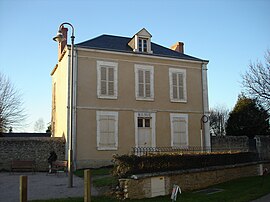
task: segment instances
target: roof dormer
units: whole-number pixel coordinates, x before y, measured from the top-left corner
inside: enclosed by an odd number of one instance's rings
[[[137,33],[136,33],[128,44],[133,50],[135,52],[149,53],[153,53],[152,49],[151,48],[151,39],[152,35],[144,28]]]

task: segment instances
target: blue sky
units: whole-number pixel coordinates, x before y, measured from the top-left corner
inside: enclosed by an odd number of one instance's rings
[[[138,0],[134,1],[126,0],[117,0],[113,1],[105,0],[88,1],[84,0],[70,1],[28,0],[0,0],[0,72],[8,76],[16,88],[20,90],[28,116],[27,125],[21,130],[28,131],[33,131],[34,123],[41,117],[45,123],[50,123],[51,109],[51,80],[50,73],[57,61],[57,45],[52,39],[61,23],[66,21],[72,23],[75,28],[75,44],[103,34],[110,34],[131,37],[144,26],[152,35],[152,41],[161,45],[169,47],[179,40],[185,43],[185,53],[197,57],[209,60],[208,71],[209,98],[210,106],[224,105],[229,108],[233,107],[241,90],[241,73],[245,72],[249,63],[259,60],[264,61],[265,51],[270,48],[270,0],[191,0],[187,1]]]

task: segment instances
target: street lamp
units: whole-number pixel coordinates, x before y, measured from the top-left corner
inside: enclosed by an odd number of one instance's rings
[[[59,27],[57,34],[53,39],[55,41],[59,43],[60,43],[65,40],[64,36],[62,32],[62,29],[64,25],[68,25],[72,28],[71,43],[71,66],[69,72],[70,72],[69,76],[70,86],[70,91],[69,93],[70,97],[69,102],[70,102],[69,111],[69,118],[70,116],[69,125],[70,123],[69,130],[69,141],[68,160],[68,187],[71,188],[73,187],[73,146],[72,142],[73,124],[73,103],[74,97],[73,93],[74,67],[74,38],[75,40],[74,32],[74,28],[71,23],[65,22],[64,21]]]

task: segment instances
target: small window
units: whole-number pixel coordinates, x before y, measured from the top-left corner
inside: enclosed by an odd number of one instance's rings
[[[114,62],[97,61],[97,92],[98,98],[117,99],[117,93],[118,95],[117,88],[118,88],[117,83],[117,70],[118,64]]]
[[[141,128],[150,128],[151,126],[151,118],[145,118],[139,117],[138,120],[138,127]]]
[[[139,52],[147,52],[147,39],[139,38],[138,44],[139,48]]]

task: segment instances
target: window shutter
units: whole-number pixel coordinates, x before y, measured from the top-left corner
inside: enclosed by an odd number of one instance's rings
[[[100,129],[100,138],[99,147],[106,148],[111,148],[116,146],[115,137],[115,123],[116,121],[115,116],[111,115],[100,115],[99,123]]]
[[[186,70],[182,69],[169,68],[169,75],[170,93],[170,97],[171,101],[176,102],[185,102],[187,101],[186,92]]]
[[[145,97],[151,97],[151,75],[150,71],[145,71]]]
[[[172,131],[173,129],[173,146],[179,147],[186,146],[187,146],[188,142],[187,144],[187,124],[185,118],[178,117],[174,117],[172,121],[173,121],[172,126],[173,126]]]
[[[101,87],[100,91],[101,95],[106,95],[107,93],[107,86],[106,88],[107,84],[107,74],[106,67],[103,67],[103,65],[100,69],[100,73],[101,77],[100,79]]]
[[[172,93],[173,99],[177,99],[178,98],[177,93],[177,74],[176,73],[172,73]]]
[[[144,97],[144,87],[145,83],[144,82],[144,71],[142,70],[138,70],[138,94],[140,97]]]
[[[184,99],[184,83],[183,74],[179,73],[178,76],[178,85],[179,99]]]
[[[108,72],[108,95],[113,96],[115,92],[114,87],[114,69],[112,68],[107,68]]]
[[[101,61],[97,61],[97,92],[98,98],[117,99],[118,90],[117,87],[117,78],[118,64],[114,62]]]

